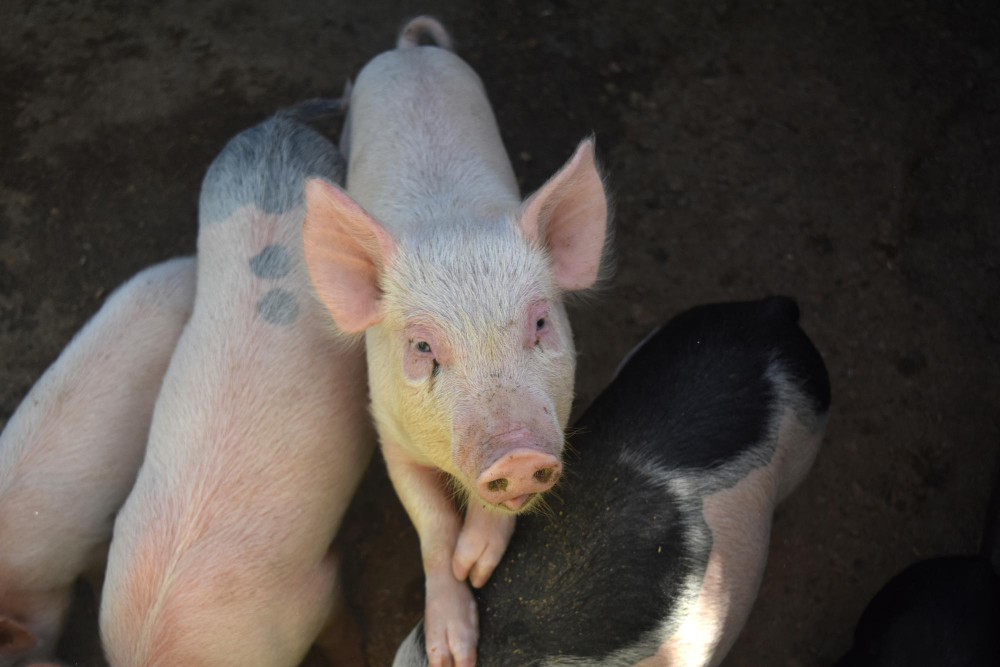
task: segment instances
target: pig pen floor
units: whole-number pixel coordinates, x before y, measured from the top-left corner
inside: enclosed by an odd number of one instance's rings
[[[217,1],[5,0],[0,12],[0,426],[29,387],[112,288],[146,265],[195,249],[197,187],[209,162],[230,136],[296,99],[337,93],[366,60],[392,45],[400,22],[419,12],[435,13],[452,29],[459,51],[483,76],[507,146],[525,192],[537,187],[568,157],[579,138],[594,130],[616,197],[618,275],[603,293],[571,310],[580,352],[577,414],[598,393],[623,355],[653,326],[692,304],[784,293],[799,299],[805,327],[825,356],[832,378],[834,403],[824,448],[804,485],[776,512],[771,553],[758,603],[725,666],[827,666],[847,648],[853,624],[869,598],[891,574],[915,559],[977,548],[1000,438],[1000,54],[998,6],[993,0],[895,2],[683,0],[664,2],[443,2]],[[422,579],[414,534],[376,458],[342,532],[351,604],[364,629],[369,665],[389,665],[395,646],[422,613]],[[83,594],[62,649],[72,665],[100,665],[93,601]]]

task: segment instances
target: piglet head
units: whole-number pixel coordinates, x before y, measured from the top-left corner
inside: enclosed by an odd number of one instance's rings
[[[416,460],[449,472],[470,496],[505,512],[523,512],[556,483],[562,472],[563,432],[572,404],[576,354],[563,302],[566,292],[588,288],[597,280],[606,236],[608,205],[590,139],[581,143],[572,159],[517,210],[495,217],[414,222],[393,236],[338,188],[317,179],[307,184],[307,210],[303,241],[306,262],[314,288],[342,332],[366,332],[373,413],[382,439],[401,446]]]

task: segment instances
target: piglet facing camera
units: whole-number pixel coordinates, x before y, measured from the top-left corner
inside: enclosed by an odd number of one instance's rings
[[[327,314],[315,300],[302,261],[303,188],[306,178],[320,178],[334,187],[343,180],[343,162],[335,146],[303,123],[318,108],[313,103],[283,112],[233,138],[209,168],[203,183],[200,205],[198,288],[192,317],[180,341],[156,405],[147,454],[134,489],[116,521],[100,615],[101,634],[109,661],[117,667],[141,667],[185,665],[291,667],[302,661],[338,603],[340,585],[338,559],[329,547],[370,457],[375,442],[366,408],[366,371],[362,350],[335,343]]]
[[[0,434],[0,663],[3,667],[51,657],[72,598],[74,582],[80,575],[90,575],[98,587],[115,515],[131,489],[145,452],[153,407],[172,354],[193,306],[196,268],[193,258],[182,258],[147,269],[115,291],[32,388]]]
[[[743,627],[757,592],[766,560],[772,511],[804,478],[820,446],[830,400],[829,382],[822,358],[798,325],[798,309],[792,300],[778,297],[760,301],[702,306],[676,316],[631,353],[612,382],[580,419],[559,493],[549,500],[551,514],[523,517],[493,578],[476,594],[480,615],[479,666],[573,665],[718,666]],[[395,667],[426,665],[422,626],[417,626],[397,652]]]
[[[523,201],[481,80],[467,64],[450,50],[451,38],[436,20],[419,16],[402,29],[395,49],[373,58],[356,78],[342,144],[350,157],[347,194],[321,181],[309,182],[304,240],[306,261],[314,288],[342,332],[365,335],[373,413],[391,480],[419,535],[426,576],[427,649],[434,665],[468,667],[475,663],[476,609],[468,584],[479,587],[490,577],[514,528],[514,515],[528,512],[563,475],[564,430],[572,405],[575,365],[573,338],[564,304],[567,293],[591,287],[599,277],[608,225],[608,202],[591,138],[580,142],[571,158],[539,190]],[[452,501],[452,490],[468,501],[464,525]]]

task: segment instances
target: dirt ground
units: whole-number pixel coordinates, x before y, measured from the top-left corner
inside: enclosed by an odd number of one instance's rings
[[[31,385],[112,288],[146,265],[194,250],[197,193],[205,168],[229,137],[284,105],[305,97],[336,94],[369,58],[392,45],[401,21],[421,11],[439,15],[453,31],[459,51],[483,77],[524,190],[533,190],[566,159],[581,136],[594,131],[616,195],[618,269],[615,281],[599,298],[572,309],[579,349],[578,412],[598,393],[625,352],[662,320],[693,304],[784,293],[800,301],[804,326],[825,356],[832,377],[834,404],[824,449],[808,479],[777,513],[761,597],[725,666],[827,666],[847,648],[855,620],[870,597],[891,574],[917,558],[977,549],[1000,438],[1000,7],[994,0],[893,2],[688,0],[661,2],[395,2],[216,0],[5,0],[0,8],[0,426]],[[422,579],[415,537],[377,458],[343,529],[351,602],[362,623],[371,666],[389,665],[395,646],[422,613]],[[93,601],[84,594],[62,648],[72,664],[98,666]]]

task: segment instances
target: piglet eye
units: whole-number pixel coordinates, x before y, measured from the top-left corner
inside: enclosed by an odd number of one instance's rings
[[[546,319],[545,318],[541,318],[536,321],[536,331],[539,331],[544,328],[544,327],[546,323]]]
[[[417,350],[423,353],[430,353],[431,349],[430,345],[425,341],[418,341],[415,346],[416,346]]]

